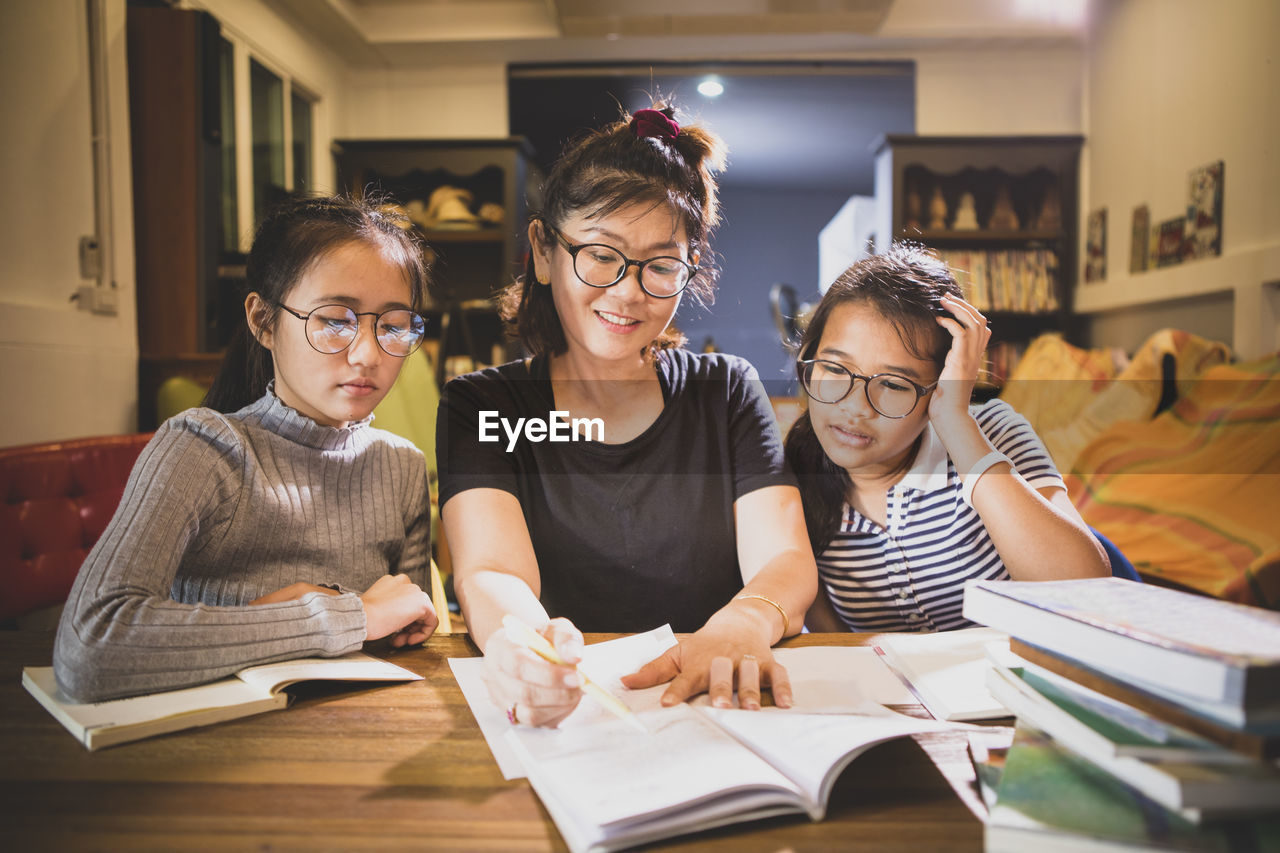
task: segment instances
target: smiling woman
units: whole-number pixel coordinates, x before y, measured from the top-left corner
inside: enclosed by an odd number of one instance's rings
[[[632,688],[671,681],[663,700],[670,704],[707,690],[717,704],[728,704],[736,681],[741,705],[758,708],[760,683],[771,684],[777,705],[791,702],[785,671],[771,658],[770,645],[795,630],[816,589],[816,571],[805,539],[797,489],[784,467],[773,413],[751,365],[734,356],[689,353],[671,322],[683,298],[708,299],[717,273],[710,263],[710,232],[718,220],[716,171],[723,164],[723,143],[705,127],[682,125],[671,106],[659,103],[585,137],[553,167],[544,188],[545,204],[528,225],[532,251],[523,277],[503,293],[504,317],[533,357],[460,377],[444,388],[437,422],[441,513],[453,557],[455,586],[471,635],[485,652],[493,697],[514,722],[552,726],[572,711],[583,694],[575,669],[538,659],[506,634],[502,619],[509,614],[541,630],[570,664],[578,661],[582,631],[642,631],[664,623],[693,636],[625,680]],[[599,439],[561,442],[510,439],[505,451],[492,434],[495,423],[528,424],[550,417],[601,423]]]

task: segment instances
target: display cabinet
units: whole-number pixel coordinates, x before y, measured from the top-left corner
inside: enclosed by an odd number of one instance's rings
[[[439,337],[438,376],[442,382],[450,375],[508,356],[492,296],[522,273],[528,249],[527,233],[528,211],[539,204],[542,179],[528,142],[520,136],[502,139],[454,140],[336,140],[333,146],[338,181],[343,190],[355,194],[380,193],[405,208],[424,241],[432,267],[435,304],[428,306],[429,332]]]
[[[883,251],[892,240],[915,240],[933,249],[951,266],[972,302],[988,317],[993,331],[989,383],[998,386],[1015,364],[1027,342],[1043,332],[1056,330],[1073,337],[1076,330],[1070,302],[1077,273],[1079,202],[1079,158],[1083,136],[936,136],[888,135],[879,141],[876,158],[876,251]]]

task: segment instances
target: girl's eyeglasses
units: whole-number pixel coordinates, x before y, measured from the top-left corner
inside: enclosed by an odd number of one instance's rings
[[[380,348],[389,355],[402,358],[409,356],[420,346],[425,335],[425,319],[415,312],[407,309],[394,309],[382,312],[355,312],[346,306],[337,304],[322,305],[305,314],[276,301],[277,306],[294,316],[305,321],[306,338],[314,350],[326,354],[335,354],[346,350],[357,337],[360,317],[367,316],[373,317],[373,327],[375,338]]]
[[[869,376],[854,373],[839,363],[821,359],[797,361],[799,379],[807,394],[813,399],[823,403],[833,404],[844,400],[852,391],[857,380],[862,380],[867,403],[881,416],[897,419],[905,417],[913,411],[921,398],[938,385],[937,381],[925,387],[905,377],[891,373],[882,373]]]

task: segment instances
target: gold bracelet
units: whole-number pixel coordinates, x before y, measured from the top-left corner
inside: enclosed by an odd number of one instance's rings
[[[783,620],[783,630],[781,638],[785,638],[788,634],[789,628],[789,618],[784,608],[776,601],[764,595],[753,593],[745,593],[740,595],[736,596],[734,600],[739,600],[756,599],[767,603],[775,608],[779,613]]]

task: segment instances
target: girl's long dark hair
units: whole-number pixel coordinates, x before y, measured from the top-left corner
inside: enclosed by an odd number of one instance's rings
[[[857,261],[834,281],[816,308],[797,349],[798,361],[814,358],[833,309],[844,304],[868,304],[895,327],[909,353],[935,363],[941,371],[950,345],[950,335],[935,322],[943,294],[962,296],[961,289],[945,263],[916,244],[897,243],[886,252]],[[815,434],[807,407],[789,431],[785,441],[785,457],[799,481],[808,534],[815,554],[821,555],[837,532],[852,483],[847,472],[828,458]]]
[[[263,327],[273,327],[279,318],[278,303],[283,302],[305,274],[326,255],[345,245],[360,243],[376,248],[401,268],[411,293],[411,308],[420,311],[427,297],[428,278],[423,253],[415,236],[407,229],[408,221],[375,199],[357,200],[344,196],[296,197],[273,209],[259,226],[248,257],[244,297],[256,291],[266,302],[258,322]],[[260,398],[275,374],[271,354],[252,333],[243,315],[234,331],[219,372],[203,403],[220,412],[235,412]]]
[[[558,229],[569,215],[580,211],[589,216],[607,215],[633,203],[670,206],[683,220],[692,253],[700,254],[700,269],[685,291],[704,304],[711,304],[717,275],[708,239],[719,218],[715,172],[723,168],[726,151],[723,141],[707,128],[683,125],[674,139],[641,137],[631,130],[631,116],[625,118],[588,134],[569,147],[552,168],[543,187],[544,205],[533,217]],[[538,284],[531,253],[523,275],[498,294],[500,312],[509,334],[519,340],[530,354],[564,353],[568,345],[548,286]],[[650,352],[684,345],[685,337],[670,327],[650,345]],[[544,228],[537,229],[546,248],[555,246],[555,238]],[[675,112],[667,103],[653,105],[670,118]]]

